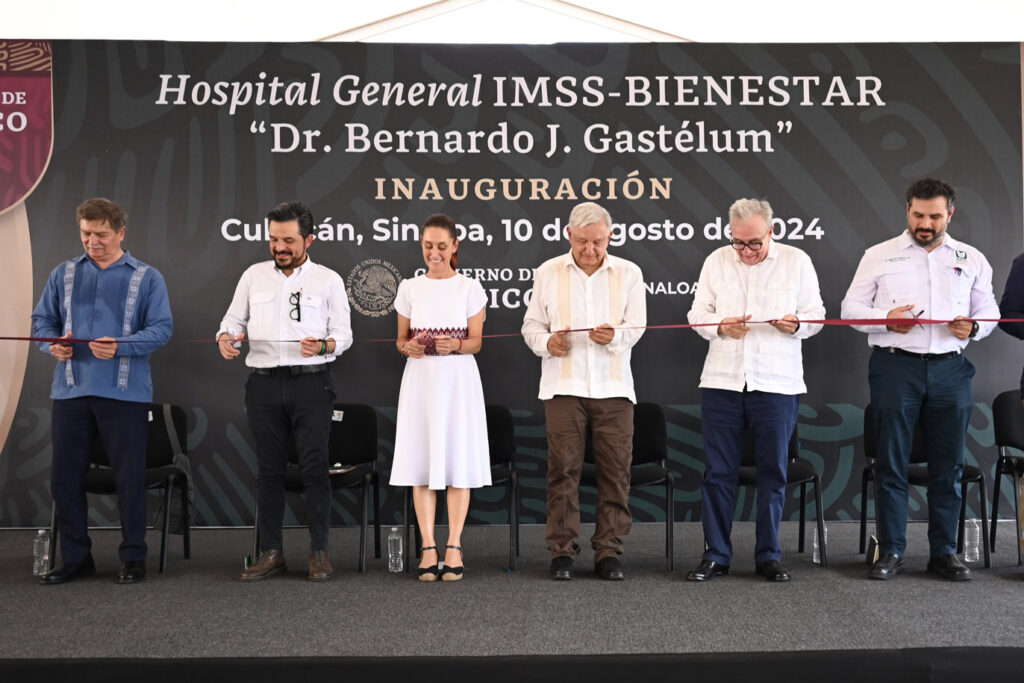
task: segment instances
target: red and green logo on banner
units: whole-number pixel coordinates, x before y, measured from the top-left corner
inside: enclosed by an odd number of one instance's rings
[[[39,182],[46,168],[52,150],[53,134],[52,75],[51,65],[52,59],[51,43],[46,41],[0,40],[0,213],[21,202]]]

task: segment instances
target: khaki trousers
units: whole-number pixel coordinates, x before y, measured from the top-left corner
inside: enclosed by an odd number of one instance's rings
[[[552,557],[563,556],[576,557],[580,551],[576,540],[580,533],[579,487],[588,428],[590,429],[597,476],[596,531],[591,540],[595,563],[608,556],[622,555],[624,540],[630,532],[632,519],[628,504],[633,432],[633,404],[626,398],[593,399],[571,396],[556,396],[545,401],[548,450],[546,543]]]

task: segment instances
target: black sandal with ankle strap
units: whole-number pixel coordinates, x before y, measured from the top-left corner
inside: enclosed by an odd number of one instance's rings
[[[462,580],[464,571],[464,566],[453,567],[445,565],[440,573],[441,580],[446,582]],[[461,546],[447,545],[446,548],[458,550],[462,557],[462,551]]]
[[[417,577],[419,581],[429,582],[436,581],[439,575],[439,563],[426,567],[419,567]],[[437,553],[437,546],[428,546],[420,548],[421,554],[426,551],[433,550]]]

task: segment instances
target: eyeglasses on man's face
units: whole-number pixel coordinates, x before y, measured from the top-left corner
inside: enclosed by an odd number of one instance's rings
[[[301,291],[290,294],[289,301],[293,306],[289,314],[291,319],[301,323],[301,310],[300,306],[301,296]]]
[[[768,235],[767,232],[763,238],[747,241],[732,239],[730,243],[733,248],[738,251],[742,251],[745,247],[754,252],[759,251],[762,247]]]

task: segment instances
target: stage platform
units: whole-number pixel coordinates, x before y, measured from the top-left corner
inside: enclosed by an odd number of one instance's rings
[[[330,542],[335,578],[320,584],[306,581],[307,536],[304,530],[285,531],[287,575],[252,584],[236,580],[251,542],[251,530],[194,530],[192,560],[182,560],[180,537],[172,537],[167,574],[155,572],[159,537],[150,533],[151,559],[147,581],[133,586],[116,585],[118,531],[93,532],[98,575],[61,586],[41,586],[31,574],[31,530],[0,531],[0,602],[2,609],[0,680],[38,679],[175,681],[278,680],[284,675],[338,675],[348,681],[472,675],[497,680],[624,680],[639,674],[708,681],[809,676],[822,680],[864,680],[882,673],[901,681],[942,681],[989,675],[991,681],[1017,680],[1024,663],[1024,570],[1016,565],[1012,522],[1003,526],[991,569],[977,568],[972,583],[948,583],[926,573],[926,525],[911,523],[906,574],[888,582],[868,581],[854,523],[829,523],[829,566],[811,563],[810,540],[805,554],[796,553],[797,523],[783,524],[784,562],[794,576],[790,584],[771,585],[753,573],[753,523],[735,525],[733,574],[701,585],[685,581],[685,573],[699,561],[703,538],[698,522],[676,526],[676,572],[666,572],[662,524],[636,525],[627,543],[626,582],[602,582],[593,573],[589,549],[580,556],[574,581],[554,582],[548,577],[542,526],[524,526],[518,571],[506,571],[507,527],[471,527],[464,533],[467,573],[464,582],[423,584],[409,574],[388,574],[385,559],[370,560],[366,573],[356,572],[358,528],[334,529]]]

